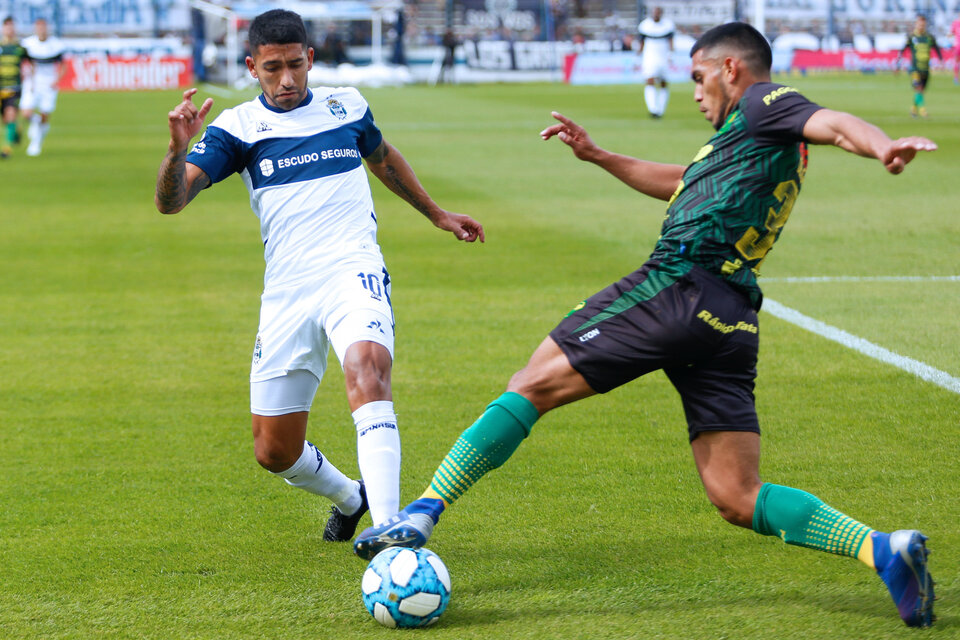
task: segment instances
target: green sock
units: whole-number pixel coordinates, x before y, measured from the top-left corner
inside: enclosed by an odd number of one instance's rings
[[[925,102],[923,93],[917,93],[916,96],[916,100],[917,104],[919,107],[923,107]]]
[[[871,528],[833,509],[811,494],[793,488],[764,483],[758,496],[753,517],[753,530],[763,535],[779,535],[786,543],[857,558],[864,541],[871,532]]]
[[[423,496],[442,499],[446,505],[452,504],[486,473],[501,466],[514,452],[539,418],[539,413],[532,403],[520,394],[507,392],[488,406],[486,410],[474,424],[462,433],[435,473],[430,488]]]
[[[9,144],[13,144],[16,138],[16,122],[11,122],[6,124],[6,142]]]

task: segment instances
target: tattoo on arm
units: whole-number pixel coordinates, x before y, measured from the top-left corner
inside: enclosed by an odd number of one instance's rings
[[[201,191],[211,184],[211,180],[205,173],[201,173],[193,182],[188,191],[187,196],[187,203],[191,202]]]
[[[365,157],[368,164],[381,181],[394,192],[429,219],[433,220],[430,213],[432,204],[429,198],[417,182],[414,174],[401,155],[397,154],[391,156],[391,161],[387,161],[390,154],[390,147],[384,139],[373,153]],[[372,169],[375,164],[376,170]]]
[[[185,163],[186,151],[175,153],[169,150],[161,165],[158,175],[156,189],[156,203],[159,210],[165,213],[172,213],[180,210],[193,200],[200,191],[210,184],[210,180],[206,173],[202,173],[188,186],[186,182],[186,167]]]
[[[367,162],[370,163],[378,164],[384,161],[389,153],[389,148],[385,141],[382,141],[380,145],[370,155],[366,157]]]
[[[411,189],[394,166],[387,165],[385,169],[385,176],[393,186],[393,189],[417,210],[429,219],[431,219],[428,203],[423,201],[416,192]]]

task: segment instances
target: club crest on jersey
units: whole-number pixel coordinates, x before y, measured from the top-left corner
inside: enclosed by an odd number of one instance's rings
[[[346,118],[347,114],[346,110],[342,103],[335,98],[331,97],[327,99],[326,104],[332,114],[337,118],[342,120]]]
[[[259,163],[259,167],[263,176],[266,177],[270,177],[274,172],[274,165],[272,159],[266,158]]]

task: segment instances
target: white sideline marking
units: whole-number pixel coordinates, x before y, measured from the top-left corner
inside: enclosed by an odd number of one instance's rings
[[[768,298],[764,298],[762,309],[774,316],[875,359],[906,371],[955,393],[960,394],[960,379],[917,360],[898,354],[845,331],[809,317],[795,310]]]
[[[960,275],[952,275],[950,276],[844,276],[778,277],[764,278],[760,279],[761,284],[770,283],[815,283],[838,282],[945,282],[953,281],[960,282]]]

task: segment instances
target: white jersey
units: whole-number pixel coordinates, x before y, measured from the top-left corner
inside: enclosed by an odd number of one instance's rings
[[[649,17],[639,23],[638,31],[643,43],[643,53],[644,59],[655,59],[659,61],[664,61],[669,57],[670,43],[676,30],[674,22],[666,18],[656,21]]]
[[[240,174],[249,191],[251,207],[260,221],[266,266],[264,280],[265,288],[294,284],[326,272],[337,263],[354,258],[383,260],[376,239],[377,225],[369,183],[361,160],[378,148],[383,139],[366,101],[355,88],[322,88],[310,93],[301,105],[287,112],[269,105],[262,96],[222,112],[207,128],[185,160],[201,168],[215,184],[235,172]]]
[[[58,64],[62,63],[64,50],[63,42],[53,36],[41,41],[36,35],[31,35],[22,41],[22,45],[25,49],[33,66],[32,83],[35,90],[46,90],[52,87],[58,78]]]

